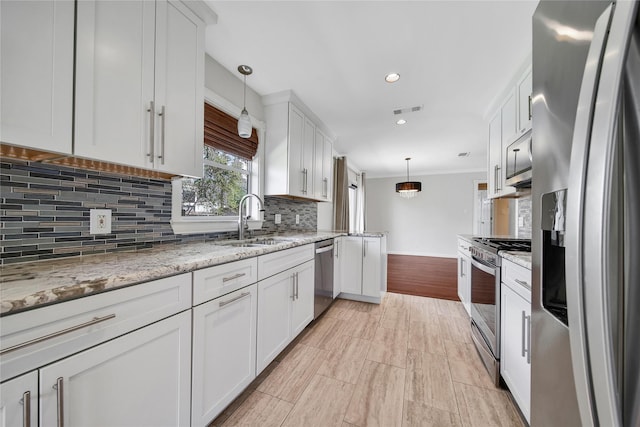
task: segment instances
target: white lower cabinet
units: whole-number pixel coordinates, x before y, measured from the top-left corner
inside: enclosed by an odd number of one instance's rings
[[[257,285],[253,284],[193,308],[193,367],[192,390],[192,426],[206,426],[252,382],[256,375],[255,355],[256,351]]]
[[[382,292],[386,290],[386,252],[385,237],[374,237],[346,236],[340,238],[341,242],[339,266],[340,275],[341,297],[351,299],[359,299],[370,302],[380,302]]]
[[[256,373],[259,374],[295,337],[313,319],[314,277],[314,261],[310,260],[300,265],[284,271],[258,282],[258,303],[257,350]]]
[[[74,426],[106,425],[115,426],[184,426],[190,423],[191,321],[190,311],[186,311],[47,366],[40,369],[40,425],[47,426],[57,425]]]
[[[503,276],[501,287],[501,339],[500,372],[503,379],[508,387],[525,418],[530,421],[531,356],[531,292],[521,285],[510,285],[509,274]],[[505,271],[505,263],[509,262],[503,259],[503,271]],[[521,267],[515,266],[522,270],[529,271]]]
[[[21,376],[5,382],[0,385],[0,427],[19,427],[36,425],[38,420],[38,375],[37,371],[33,371]]]
[[[457,289],[459,298],[468,314],[470,315],[471,295],[471,278],[470,274],[471,268],[471,260],[469,248],[470,247],[470,243],[464,239],[458,237],[458,266]]]

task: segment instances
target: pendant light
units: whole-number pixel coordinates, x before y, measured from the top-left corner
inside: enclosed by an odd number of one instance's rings
[[[396,185],[396,191],[401,197],[408,198],[412,198],[416,196],[421,190],[421,182],[415,181],[409,181],[409,162],[412,158],[406,158],[407,166],[407,181],[398,183]]]
[[[238,65],[238,70],[244,77],[244,88],[243,105],[243,109],[240,116],[238,120],[238,135],[242,138],[250,138],[252,133],[252,126],[250,118],[246,109],[246,76],[252,74],[252,68],[247,65]]]

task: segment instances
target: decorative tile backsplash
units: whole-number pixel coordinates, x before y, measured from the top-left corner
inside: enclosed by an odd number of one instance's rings
[[[532,201],[531,196],[525,196],[517,199],[517,211],[518,219],[517,236],[520,238],[531,238],[532,228]]]
[[[3,264],[148,248],[158,244],[220,239],[237,238],[237,232],[212,233],[188,235],[175,235],[170,227],[171,211],[171,181],[124,176],[48,164],[7,159],[0,162],[1,179],[0,184],[1,246],[0,259]],[[313,202],[267,197],[265,201],[265,221],[262,229],[255,234],[294,231],[315,231],[317,222],[317,204]],[[89,212],[91,208],[112,209],[112,233],[107,235],[89,235]],[[274,213],[282,214],[282,224],[274,224]],[[295,224],[295,214],[300,214],[300,224]]]

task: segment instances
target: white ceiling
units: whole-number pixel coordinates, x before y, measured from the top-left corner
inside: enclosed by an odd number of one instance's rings
[[[405,157],[411,157],[411,175],[486,170],[486,128],[484,120],[488,108],[509,81],[531,51],[531,18],[538,1],[227,1],[205,0],[218,15],[218,23],[207,28],[206,52],[234,74],[239,64],[249,64],[254,70],[247,84],[261,95],[292,89],[303,101],[336,135],[335,149],[371,177],[401,176],[406,173]],[[408,124],[397,126],[393,109],[424,105],[424,111],[402,115]],[[394,84],[385,83],[384,76],[390,72],[399,72],[402,78]],[[458,158],[460,152],[470,152],[470,157]]]

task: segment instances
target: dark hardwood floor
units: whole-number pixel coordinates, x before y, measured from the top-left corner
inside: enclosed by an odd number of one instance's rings
[[[457,258],[446,258],[419,256],[397,255],[389,254],[388,259],[388,266],[387,287],[390,292],[453,300],[459,300],[457,293]]]

